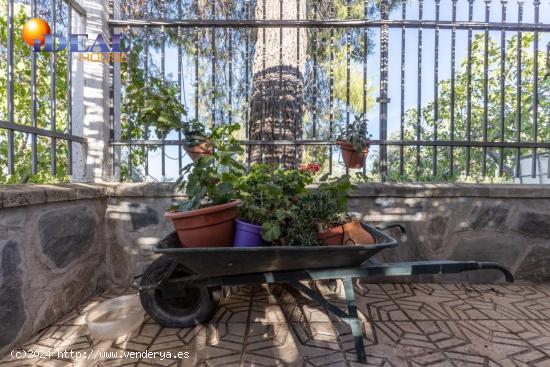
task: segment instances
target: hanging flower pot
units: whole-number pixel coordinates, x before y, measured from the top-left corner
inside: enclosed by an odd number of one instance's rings
[[[211,143],[207,140],[199,144],[192,146],[188,146],[184,145],[184,149],[189,156],[193,161],[195,161],[201,157],[211,155],[213,154],[213,149]]]
[[[224,204],[209,206],[202,208],[188,211],[178,212],[169,212],[165,213],[165,217],[171,219],[176,230],[182,247],[229,247],[233,244],[235,225],[235,219],[237,215],[237,206],[242,202],[239,200],[234,200]]]
[[[354,169],[361,168],[364,166],[365,158],[366,160],[369,150],[368,144],[362,151],[356,151],[352,144],[346,141],[338,140],[337,142],[341,149],[342,157],[346,167]]]
[[[234,247],[257,247],[264,246],[265,242],[262,238],[261,234],[262,228],[261,226],[250,223],[237,219],[236,218],[235,233],[233,244]]]

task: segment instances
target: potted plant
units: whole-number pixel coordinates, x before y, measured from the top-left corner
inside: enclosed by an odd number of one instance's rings
[[[276,168],[267,164],[254,164],[247,175],[241,178],[239,184],[239,197],[242,201],[236,222],[234,246],[239,247],[246,247],[261,246],[267,243],[276,241],[280,238],[288,210],[296,196],[305,190],[305,185],[312,182],[312,175],[310,171]]]
[[[337,140],[337,144],[341,147],[342,157],[347,168],[362,168],[370,147],[370,135],[368,134],[367,121],[364,117],[364,113],[355,117],[354,122],[341,131],[340,135]]]
[[[210,136],[212,144],[215,148],[212,155],[203,156],[184,168],[183,175],[187,174],[186,180],[180,185],[180,189],[185,190],[188,199],[178,204],[164,215],[172,220],[181,243],[183,247],[207,247],[232,246],[234,231],[234,220],[237,214],[237,208],[240,203],[236,196],[237,179],[244,174],[244,169],[235,157],[243,152],[236,139],[232,136],[233,132],[239,129],[239,124],[233,125],[223,125],[213,130]]]
[[[182,129],[183,135],[183,145],[184,149],[192,160],[194,161],[203,156],[212,155],[213,152],[213,148],[209,138],[209,134],[207,133],[205,125],[196,119],[194,119],[185,123]]]
[[[325,176],[317,189],[309,190],[300,195],[295,205],[292,209],[285,239],[287,245],[298,246],[331,245],[343,245],[347,226],[354,230],[358,222],[354,222],[354,218],[346,213],[347,209],[347,193],[353,186],[348,175],[337,178],[329,179]]]

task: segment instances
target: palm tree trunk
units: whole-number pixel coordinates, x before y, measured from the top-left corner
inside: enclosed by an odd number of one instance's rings
[[[253,89],[250,105],[249,135],[251,140],[260,140],[269,141],[302,139],[303,130],[302,122],[303,108],[303,91],[304,87],[303,76],[305,64],[307,41],[306,29],[288,28],[259,28],[258,32],[253,65]],[[259,0],[255,12],[255,19],[277,20],[281,18],[281,3],[282,7],[282,19],[304,19],[306,12],[306,0],[265,0],[265,8],[263,0]],[[278,146],[274,145],[260,146],[249,146],[250,161],[255,162],[279,163],[287,167],[300,163],[302,148],[297,146]]]

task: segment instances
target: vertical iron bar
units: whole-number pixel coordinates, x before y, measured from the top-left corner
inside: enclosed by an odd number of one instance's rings
[[[506,82],[505,77],[505,69],[506,47],[506,33],[504,27],[501,31],[500,58],[500,113],[499,117],[500,127],[500,141],[504,143],[505,135],[505,85]],[[499,169],[499,176],[503,176],[504,158],[504,149],[503,147],[500,148]],[[501,22],[503,25],[506,21],[506,5],[508,0],[501,0]]]
[[[283,137],[284,113],[283,85],[283,74],[282,70],[283,60],[283,29],[281,26],[279,29],[279,63],[278,67],[279,77],[279,101],[278,99],[279,107],[278,115],[279,121],[279,136],[286,139],[286,136]],[[279,19],[283,21],[283,0],[279,0]],[[282,148],[283,150],[282,155],[286,158],[286,148],[284,145]],[[280,157],[278,157],[278,161],[280,162]]]
[[[265,124],[266,102],[265,103],[266,95],[266,90],[265,86],[266,82],[266,29],[264,26],[262,29],[262,85],[261,89],[262,103],[260,131],[260,137],[263,143],[265,139]],[[262,0],[262,17],[265,22],[266,19],[266,0]],[[260,148],[261,162],[265,161],[264,160],[264,144]]]
[[[298,25],[297,30],[297,61],[296,74],[297,80],[303,80],[303,77],[299,74],[301,74],[300,60],[300,28]],[[299,146],[295,146],[294,150],[294,168],[298,168],[298,156]],[[298,139],[297,138],[298,128],[298,118],[294,117],[294,140]],[[298,115],[300,116],[300,120],[303,122],[303,107],[301,102],[298,107]],[[297,0],[297,20],[300,20],[301,16],[300,12],[301,0]]]
[[[467,85],[466,108],[467,112],[466,121],[466,139],[469,144],[471,140],[471,120],[472,110],[471,106],[472,84],[472,31],[471,27],[468,31],[467,62]],[[471,145],[466,146],[466,176],[470,176]],[[468,20],[471,21],[473,20],[473,6],[474,0],[468,0],[469,5]]]
[[[546,61],[547,73],[550,72],[550,42],[548,42],[546,46]],[[550,148],[547,152],[548,156],[547,161],[547,178],[550,178]]]
[[[194,57],[195,75],[195,102],[194,100],[195,117],[198,121],[199,115],[199,28],[195,27],[194,30],[194,41],[195,53]],[[195,11],[196,9],[197,18],[200,19],[199,10],[198,11],[199,5],[199,0],[196,0],[196,6]]]
[[[379,120],[380,140],[385,141],[387,140],[387,110],[389,101],[388,94],[388,75],[389,29],[387,25],[383,25],[380,30],[380,96],[378,100],[380,104]],[[387,147],[384,142],[379,146],[380,166],[380,178],[383,183],[386,180],[387,172]],[[389,17],[389,5],[388,0],[382,0],[380,5],[381,19],[386,21]]]
[[[211,114],[212,122],[211,122],[213,129],[216,125],[216,87],[217,89],[216,80],[216,63],[217,59],[216,48],[216,28],[212,26],[211,33],[212,31],[211,42],[211,62],[212,64],[211,69],[212,73],[211,78],[212,89],[211,102],[212,106],[211,107],[212,111]],[[212,15],[212,19],[216,20],[216,1],[212,0],[212,9],[211,7]]]
[[[33,127],[37,127],[37,116],[36,112],[37,108],[36,81],[36,59],[37,55],[35,51],[31,51],[31,124]],[[37,165],[38,167],[37,144],[37,134],[31,134],[31,153],[32,157],[31,168],[31,174],[35,176],[38,172]],[[31,0],[31,14],[33,18],[36,18],[37,11],[36,6],[37,8],[36,0]]]
[[[249,113],[249,77],[250,69],[249,65],[250,59],[249,49],[250,45],[250,28],[247,27],[245,33],[246,31],[245,40],[245,106],[245,120],[246,127],[245,132],[247,140],[250,136]],[[250,0],[245,0],[245,6],[246,20],[250,20]],[[250,164],[250,154],[248,154],[248,160]]]
[[[249,119],[250,119],[250,83],[249,79],[250,69],[250,40],[251,30],[247,26],[246,30],[245,45],[246,49],[245,56],[245,101],[246,105],[245,109],[246,129],[246,136],[248,140],[250,137],[250,127],[251,127]],[[250,0],[246,0],[245,5],[246,19],[249,20],[251,16]],[[249,167],[251,163],[251,152],[250,147],[247,150],[247,161]]]
[[[363,30],[363,100],[362,113],[364,114],[364,118],[366,118],[367,110],[367,97],[368,89],[367,84],[368,68],[367,70],[368,62],[368,27],[364,27]],[[364,12],[363,16],[366,21],[368,18],[368,0],[364,0]],[[362,170],[363,175],[367,174],[366,173],[366,163],[365,161]]]
[[[533,70],[534,68],[533,85],[533,140],[536,144],[538,141],[538,118],[539,96],[539,88],[538,71],[539,73],[538,60],[539,49],[538,47],[539,39],[539,35],[538,31],[534,31],[534,42],[533,49],[534,59],[534,63]],[[537,149],[533,147],[532,154],[532,162],[531,177],[536,177],[537,157]],[[540,0],[534,0],[534,20],[535,24],[538,24],[540,19],[539,8],[540,4]]]
[[[14,24],[13,20],[14,16],[14,4],[13,0],[8,0],[7,3],[8,30],[7,39],[7,77],[8,75],[7,101],[8,122],[13,125],[14,121],[14,66],[14,56],[13,52],[14,45],[13,41],[14,33]],[[8,174],[11,175],[15,173],[15,163],[14,165],[15,158],[14,135],[14,130],[7,130],[8,138]]]
[[[433,140],[436,141],[438,140],[439,108],[439,69],[439,28],[440,27],[436,26],[435,30],[434,65],[434,113]],[[437,174],[437,160],[438,154],[437,147],[435,144],[433,147],[433,160],[432,175],[435,177]],[[440,12],[440,0],[435,0],[436,9],[435,10],[435,20],[437,24],[439,22]]]
[[[330,28],[329,63],[329,82],[330,86],[329,107],[329,140],[333,140],[334,106],[334,28]],[[332,156],[332,144],[329,148],[329,174],[332,174],[333,167]],[[334,16],[334,4],[332,0],[331,0],[330,5],[330,15],[332,19]]]
[[[456,56],[456,28],[453,26],[451,36],[451,77],[450,84],[451,82],[450,93],[450,142],[454,141],[455,137],[455,95],[456,97],[455,90],[456,74],[455,70]],[[449,175],[452,177],[454,174],[454,147],[451,145],[449,148]],[[457,0],[452,0],[452,22],[455,23],[456,21],[457,11],[456,7],[457,3]]]
[[[317,104],[318,93],[317,78],[318,78],[317,71],[318,63],[317,59],[318,45],[318,29],[314,27],[313,32],[313,97],[312,120],[312,128],[313,138],[317,140],[317,115],[318,111]],[[317,2],[313,2],[313,16],[315,20],[317,20],[318,10],[317,6]]]
[[[163,83],[165,82],[166,60],[166,34],[164,26],[161,29],[162,36],[161,39],[162,43],[161,52],[161,79]],[[162,139],[163,143],[161,146],[161,174],[164,179],[166,175],[165,151],[164,137]],[[166,13],[165,15],[166,7],[165,0],[162,0],[161,5],[160,3],[161,9],[161,17],[165,19]]]
[[[132,137],[133,127],[133,122],[130,117],[128,120],[128,129],[129,127],[128,138],[129,142],[128,149],[128,178],[130,182],[133,176],[132,174],[133,170],[132,155],[132,143],[131,145]],[[128,56],[126,64],[127,74],[127,86],[131,85],[132,81],[132,75],[131,71],[132,65],[131,53],[128,51]],[[127,33],[130,34],[131,28],[127,26]],[[126,39],[127,42],[131,43],[131,36]],[[131,44],[129,44],[130,50],[131,48]]]
[[[522,71],[521,67],[522,61],[522,33],[520,29],[517,33],[517,51],[516,94],[516,142],[520,143],[521,139],[522,121],[521,122],[522,108],[522,89],[521,91]],[[519,147],[516,150],[516,155],[515,159],[516,163],[515,176],[520,177],[521,172],[520,161],[520,157],[521,151]],[[522,23],[523,19],[523,0],[518,0],[518,23]]]
[[[114,132],[115,123],[114,102],[115,75],[114,70],[114,62],[110,59],[107,64],[108,65],[109,79],[109,139],[113,141],[115,137]],[[111,144],[109,147],[110,159],[112,163],[110,169],[111,167],[111,177],[115,177],[116,165],[115,147]],[[113,1],[109,1],[109,13],[111,18],[114,16]],[[109,34],[114,34],[115,27],[108,24]]]
[[[50,126],[52,131],[56,131],[56,84],[56,77],[55,52],[51,52],[50,57]],[[56,138],[51,138],[51,164],[50,168],[51,174],[55,176],[57,173],[57,161],[56,148],[57,142]],[[55,36],[57,30],[56,13],[56,0],[52,0],[51,3],[52,28],[52,32]],[[54,46],[55,48],[55,41]]]
[[[404,130],[405,108],[405,58],[406,36],[406,31],[404,25],[401,29],[401,75],[400,84],[401,88],[400,93],[400,141],[404,141]],[[400,160],[399,163],[399,174],[402,179],[404,175],[404,146],[400,144],[399,151]],[[404,21],[406,18],[406,12],[407,0],[402,0],[402,20]]]
[[[182,35],[182,29],[178,25],[177,30],[178,56],[178,84],[179,102],[185,105],[185,101],[183,99],[183,93],[182,89],[183,79],[183,70],[182,72],[183,64],[182,60],[183,56],[183,53],[181,45]],[[178,174],[180,174],[182,167],[183,156],[182,145],[178,145]],[[178,0],[178,19],[182,19],[182,1]],[[178,139],[181,143],[182,139],[182,134],[180,130],[178,133]]]
[[[351,39],[351,29],[348,27],[346,30],[346,103],[345,107],[346,125],[346,131],[349,131],[350,117],[350,67],[351,61],[350,57]],[[347,19],[351,19],[351,0],[346,0],[346,15]],[[346,175],[350,171],[346,165]]]
[[[66,61],[67,73],[66,79],[67,87],[66,91],[67,105],[67,124],[68,132],[71,136],[73,134],[72,113],[72,53],[67,49]],[[73,156],[72,141],[68,139],[67,143],[68,155],[67,160],[68,174],[72,176],[73,170],[73,162],[72,158]],[[68,34],[72,34],[72,9],[71,5],[67,2],[67,22]]]
[[[233,33],[231,29],[228,29],[227,32],[229,39],[228,61],[229,77],[228,84],[229,82],[228,107],[228,120],[229,124],[232,124],[233,102],[233,98],[232,94],[233,90]]]
[[[144,72],[145,84],[148,88],[149,80],[149,29],[147,25],[145,25],[144,28]],[[145,177],[149,175],[149,155],[148,146],[143,147],[145,157],[144,168]],[[150,18],[149,9],[148,7],[149,3],[148,0],[145,4],[145,10],[144,16],[147,20]],[[146,123],[144,127],[145,129],[144,133],[145,139],[149,139],[149,125]]]
[[[489,31],[487,27],[484,34],[484,55],[483,72],[484,76],[483,93],[483,141],[487,143],[488,135],[488,69],[489,59],[488,61],[489,47]],[[482,176],[485,177],[487,169],[487,148],[485,145],[482,149]],[[488,23],[490,19],[490,5],[492,0],[485,0],[485,22]]]
[[[420,141],[421,135],[421,122],[422,94],[422,44],[423,40],[422,33],[422,27],[418,27],[418,61],[417,68],[418,72],[417,81],[417,104],[416,139]],[[416,145],[416,179],[419,180],[420,176],[420,145]],[[423,20],[423,0],[419,0],[419,20]]]

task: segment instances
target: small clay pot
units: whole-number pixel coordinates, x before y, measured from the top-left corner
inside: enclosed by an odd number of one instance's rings
[[[211,155],[213,154],[213,149],[211,143],[207,140],[195,146],[184,146],[184,149],[192,160],[195,161],[201,157]]]
[[[343,244],[344,234],[344,225],[339,225],[317,234],[317,238],[322,244],[330,246],[339,246]]]
[[[343,159],[346,167],[354,169],[361,168],[364,166],[364,163],[369,151],[369,146],[365,147],[361,152],[357,152],[351,143],[339,140],[337,142],[341,149]]]
[[[176,230],[182,247],[229,247],[233,245],[235,226],[235,219],[237,215],[237,208],[241,201],[239,200],[234,200],[229,203],[202,208],[184,212],[166,212],[165,217],[171,219]]]
[[[343,242],[344,245],[365,245],[374,244],[377,242],[372,235],[362,227],[361,223],[357,219],[353,219],[352,221],[345,224],[343,226],[344,235]]]

